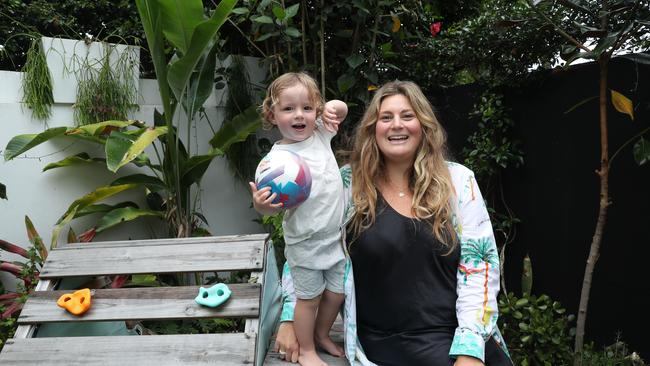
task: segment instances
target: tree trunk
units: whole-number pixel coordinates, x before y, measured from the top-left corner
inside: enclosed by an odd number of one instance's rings
[[[321,91],[322,97],[326,99],[325,75],[325,56],[324,45],[325,41],[324,30],[324,11],[325,1],[321,0],[321,6],[320,29],[320,55],[321,77]]]
[[[301,9],[301,24],[302,44],[303,66],[307,65],[307,51],[306,28],[307,17],[306,12],[306,1],[302,0],[300,5]]]
[[[582,355],[584,340],[585,326],[592,279],[595,266],[599,256],[599,252],[606,221],[607,213],[607,209],[610,203],[608,193],[608,178],[609,170],[607,116],[607,78],[610,55],[606,53],[599,58],[600,76],[600,93],[599,97],[600,119],[601,145],[601,166],[597,173],[600,178],[600,201],[598,218],[590,249],[589,257],[588,257],[584,275],[577,320],[574,354],[574,366],[582,366]]]

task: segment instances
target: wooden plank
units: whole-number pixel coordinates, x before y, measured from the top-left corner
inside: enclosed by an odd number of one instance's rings
[[[14,334],[14,338],[31,338],[34,334],[37,328],[37,325],[19,325],[16,330]],[[44,291],[48,291],[54,289],[58,284],[58,280],[39,280],[34,289],[35,292]]]
[[[247,242],[199,243],[190,244],[180,243],[172,243],[164,245],[119,247],[93,247],[92,244],[63,250],[53,250],[49,254],[40,275],[42,279],[77,276],[121,274],[135,274],[214,271],[247,270],[261,270],[263,263],[263,250],[264,242],[258,241]]]
[[[57,299],[62,295],[74,291],[35,291],[28,299],[18,319],[19,324],[30,324],[56,322],[76,322],[122,320],[150,320],[227,317],[259,317],[259,300],[261,289],[260,284],[229,284],[232,294],[227,302],[216,308],[212,308],[199,305],[194,300],[198,293],[199,286],[148,288],[131,288],[94,290],[91,309],[81,316],[74,316],[56,305]]]
[[[26,365],[53,366],[85,366],[92,365],[115,366],[135,365],[142,366],[210,365],[231,366],[253,363],[254,338],[248,337],[242,333],[224,334],[137,336],[88,337],[13,339],[8,340],[0,356],[0,364],[17,366]]]
[[[76,249],[82,247],[122,247],[149,246],[183,244],[212,243],[241,242],[254,241],[260,241],[265,242],[269,235],[270,234],[245,234],[241,235],[222,236],[210,237],[176,238],[157,239],[135,240],[112,241],[84,243],[71,243],[63,244],[53,250],[59,250]]]

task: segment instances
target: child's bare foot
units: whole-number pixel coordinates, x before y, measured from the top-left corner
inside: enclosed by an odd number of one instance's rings
[[[320,358],[315,350],[307,351],[300,350],[300,355],[298,360],[301,366],[329,366]]]
[[[332,341],[332,339],[328,336],[323,337],[318,335],[314,335],[314,341],[317,346],[323,349],[330,354],[336,357],[344,357],[344,349]]]

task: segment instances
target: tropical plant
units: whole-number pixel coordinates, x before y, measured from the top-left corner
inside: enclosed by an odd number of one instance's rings
[[[607,109],[609,93],[616,109],[634,118],[632,102],[621,94],[608,88],[608,76],[610,60],[617,53],[643,50],[648,48],[647,34],[650,30],[650,0],[616,0],[584,1],[573,0],[553,1],[527,0],[528,5],[534,10],[538,18],[544,20],[556,30],[566,41],[561,53],[566,60],[566,67],[579,59],[595,60],[599,66],[599,89],[600,161],[600,167],[597,171],[600,181],[599,206],[598,217],[585,268],[578,312],[574,353],[574,366],[582,365],[585,327],[593,273],[599,254],[607,217],[607,211],[611,201],[609,194],[609,173],[613,157],[609,154]],[[642,162],[649,158],[646,140],[641,139],[637,146],[641,146]],[[564,27],[556,23],[553,19],[556,15],[573,20],[568,26]]]
[[[11,262],[0,259],[0,270],[8,273],[17,278],[17,288],[15,292],[11,292],[5,291],[0,284],[0,349],[4,345],[5,341],[12,336],[17,326],[16,319],[22,308],[28,296],[33,290],[38,280],[38,276],[43,263],[47,256],[47,251],[40,236],[34,227],[29,217],[25,216],[25,224],[29,240],[31,244],[28,249],[8,242],[0,239],[0,256],[4,252],[15,254],[20,256],[26,259],[26,261],[15,261]]]
[[[5,159],[9,160],[42,143],[56,137],[64,136],[100,144],[105,150],[104,158],[92,158],[86,153],[74,155],[46,166],[45,170],[73,165],[103,162],[109,171],[116,172],[128,163],[148,168],[153,175],[135,174],[120,178],[75,200],[57,222],[52,235],[52,247],[56,246],[60,230],[73,219],[92,213],[99,213],[103,216],[92,228],[79,236],[78,240],[89,241],[98,233],[120,223],[144,216],[156,216],[164,218],[168,226],[169,236],[182,237],[208,234],[206,230],[199,227],[204,218],[197,208],[200,190],[192,190],[198,185],[213,159],[221,155],[235,142],[243,140],[261,124],[255,108],[250,108],[223,124],[210,140],[211,148],[206,154],[191,150],[191,127],[199,122],[195,117],[212,90],[216,60],[215,55],[219,45],[217,32],[234,6],[236,0],[223,0],[209,19],[204,19],[201,1],[149,0],[138,0],[137,4],[140,11],[156,72],[164,113],[154,112],[153,125],[147,125],[140,121],[108,121],[72,128],[60,127],[48,129],[42,133],[14,136],[5,148]],[[124,191],[144,187],[149,209],[139,208],[131,202],[123,202],[116,205],[98,204],[103,200]],[[174,56],[167,58],[163,44],[164,39],[174,46]],[[151,145],[155,159],[150,159],[145,149]],[[180,137],[180,128],[186,129],[185,140]],[[179,118],[182,113],[187,118],[185,123]]]

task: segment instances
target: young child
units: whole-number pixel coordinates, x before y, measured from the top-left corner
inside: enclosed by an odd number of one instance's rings
[[[289,150],[299,155],[309,166],[312,179],[311,193],[307,200],[295,208],[286,210],[283,222],[285,253],[293,277],[297,300],[294,316],[294,327],[300,347],[299,361],[302,366],[326,366],[315,351],[315,344],[337,357],[344,357],[344,350],[330,339],[329,332],[344,299],[343,288],[345,257],[341,241],[341,226],[343,218],[343,187],[338,168],[330,143],[347,114],[347,106],[343,101],[333,100],[324,104],[315,79],[304,73],[286,73],[274,80],[268,88],[262,108],[264,122],[279,129],[282,139],[274,144],[271,150]],[[266,215],[277,213],[282,209],[282,203],[273,204],[276,194],[271,194],[268,186],[257,191],[255,184],[250,182],[254,207],[260,213]]]

